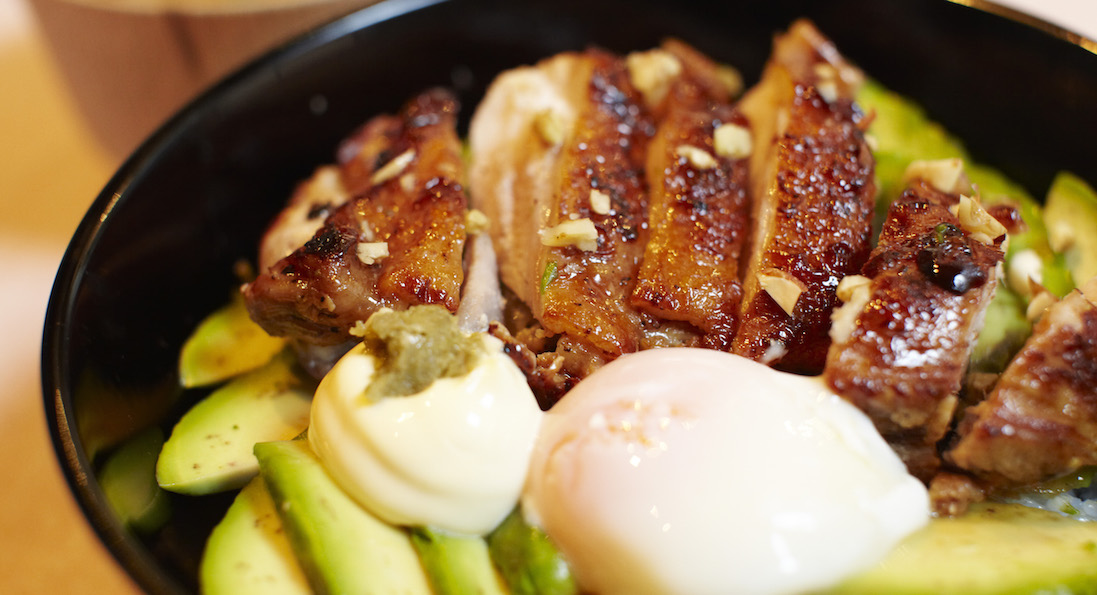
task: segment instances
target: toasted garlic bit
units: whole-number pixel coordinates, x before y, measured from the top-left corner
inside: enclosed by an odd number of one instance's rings
[[[872,153],[876,153],[879,149],[879,142],[876,136],[870,133],[864,133],[864,139],[866,144]]]
[[[591,209],[597,214],[601,215],[605,215],[609,214],[611,205],[611,200],[609,195],[597,189],[592,189],[589,197]]]
[[[784,343],[776,340],[770,340],[769,344],[760,359],[760,363],[767,365],[778,360],[788,353],[788,350]]]
[[[871,298],[871,279],[860,275],[850,275],[842,279],[836,289],[837,297],[843,301],[843,305],[833,311],[831,317],[832,323],[829,333],[832,342],[837,344],[844,343],[852,333],[856,325],[856,320]]]
[[[399,175],[414,159],[416,155],[414,149],[409,149],[392,159],[383,166],[374,172],[371,178],[371,184],[376,185],[383,183]]]
[[[593,222],[588,218],[570,220],[540,231],[541,243],[546,246],[553,247],[559,247],[574,246],[584,251],[592,251],[597,249],[598,232]]]
[[[1047,221],[1047,232],[1049,245],[1055,252],[1062,252],[1072,247],[1076,243],[1075,229],[1071,222],[1065,220]]]
[[[995,239],[1006,235],[1007,231],[1005,227],[991,215],[975,200],[965,195],[961,195],[958,203],[949,209],[959,220],[962,228],[971,234],[972,238],[984,244],[989,245],[993,244]]]
[[[371,224],[366,220],[359,221],[359,233],[358,242],[371,242],[375,240],[375,232]]]
[[[408,173],[403,175],[399,179],[399,183],[402,190],[406,193],[411,193],[415,189],[416,181],[414,173]]]
[[[743,126],[728,123],[719,125],[714,131],[714,149],[718,156],[730,159],[741,159],[750,155],[753,149],[753,142],[751,131]]]
[[[477,209],[468,209],[466,216],[465,225],[467,234],[474,235],[485,233],[490,228],[490,221],[486,214]]]
[[[1080,286],[1080,291],[1085,299],[1097,308],[1097,277],[1094,277]]]
[[[1039,285],[1043,283],[1043,262],[1040,256],[1032,249],[1026,249],[1016,253],[1009,259],[1008,264],[1007,276],[1009,287],[1022,296],[1030,297],[1032,293],[1031,281]]]
[[[915,179],[922,179],[941,192],[950,193],[957,193],[963,190],[964,174],[964,168],[962,159],[956,158],[936,160],[916,160],[911,162],[906,169],[902,178],[905,185]]]
[[[819,93],[827,103],[831,103],[837,100],[839,96],[839,74],[837,69],[832,65],[828,63],[819,63],[814,66],[814,71],[817,78],[815,86]]]
[[[1045,289],[1042,289],[1034,295],[1030,301],[1026,309],[1026,317],[1028,321],[1034,323],[1043,316],[1047,309],[1059,301],[1055,295]]]
[[[558,146],[562,144],[565,138],[566,129],[566,124],[564,116],[557,111],[550,108],[541,111],[536,114],[534,118],[534,125],[538,134],[544,142],[550,146]]]
[[[669,90],[671,83],[683,71],[680,61],[672,54],[660,48],[647,51],[630,53],[625,60],[631,82],[642,95],[648,107],[656,107],[662,102]]]
[[[364,242],[357,245],[357,256],[364,264],[371,265],[390,255],[389,254],[387,242]]]
[[[354,326],[349,329],[349,334],[353,336],[361,338],[365,337],[367,330],[365,321],[361,320],[356,320]]]
[[[694,168],[702,170],[715,168],[718,164],[715,158],[707,151],[696,146],[683,144],[678,146],[675,151],[678,156],[686,159]]]
[[[327,311],[332,312],[336,310],[336,305],[334,301],[329,295],[323,294],[320,301],[320,306]]]
[[[778,269],[770,268],[758,273],[758,280],[761,286],[788,315],[792,316],[797,300],[807,287],[801,281],[787,272]]]
[[[736,97],[742,93],[744,86],[742,75],[737,69],[729,65],[721,64],[716,68],[716,77],[725,87],[731,97]]]

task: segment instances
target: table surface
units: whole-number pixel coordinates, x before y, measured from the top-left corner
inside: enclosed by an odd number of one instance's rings
[[[137,591],[86,524],[58,468],[47,430],[38,374],[42,322],[54,274],[70,237],[87,207],[121,161],[97,145],[80,119],[24,0],[0,0],[0,125],[0,262],[5,262],[5,274],[0,277],[0,291],[5,307],[0,310],[0,376],[7,386],[0,393],[0,476],[11,489],[0,491],[0,593],[124,593]],[[1097,40],[1097,3],[1090,0],[999,0],[1090,37]]]

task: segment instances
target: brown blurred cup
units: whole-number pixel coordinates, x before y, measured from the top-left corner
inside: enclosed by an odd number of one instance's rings
[[[104,148],[120,158],[128,154],[161,123],[204,88],[253,57],[297,34],[377,0],[31,0],[37,19],[59,67],[91,131]]]

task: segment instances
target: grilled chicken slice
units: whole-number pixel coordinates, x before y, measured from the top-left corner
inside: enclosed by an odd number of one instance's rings
[[[845,277],[837,290],[846,303],[835,313],[824,377],[834,391],[866,412],[915,475],[927,481],[940,467],[935,444],[944,436],[952,420],[967,363],[996,285],[996,268],[1004,257],[1000,246],[1007,230],[971,199],[952,192],[954,188],[939,189],[919,178],[891,205],[877,245],[859,276]]]
[[[662,72],[673,73],[656,111],[660,116],[657,131],[648,149],[646,172],[649,188],[649,221],[650,235],[631,300],[634,307],[662,319],[686,322],[701,333],[700,345],[721,350],[729,349],[735,330],[741,296],[739,262],[749,223],[748,158],[752,145],[748,122],[730,106],[729,86],[721,79],[719,66],[682,42],[668,41],[660,49],[628,57],[633,79],[649,80],[657,78],[637,71],[668,65]]]
[[[462,261],[467,203],[460,181],[461,170],[460,145],[455,128],[457,101],[448,91],[432,90],[413,99],[402,109],[396,129],[386,116],[344,145],[341,172],[343,190],[356,193],[353,199],[331,213],[309,241],[264,270],[243,291],[251,317],[273,335],[290,337],[309,346],[337,346],[351,339],[350,329],[381,307],[401,308],[417,304],[440,304],[455,312],[463,278]]]
[[[469,139],[471,152],[470,189],[474,205],[489,216],[502,282],[528,307],[546,334],[558,337],[556,352],[577,362],[609,358],[639,349],[642,333],[642,317],[628,302],[646,238],[646,198],[642,174],[642,159],[653,127],[637,90],[633,88],[623,59],[597,49],[579,53],[563,53],[533,66],[507,71],[495,79],[471,120]]]
[[[1082,466],[1097,464],[1097,281],[1096,277],[1048,309],[1037,323],[1031,336],[1000,377],[987,399],[967,410],[957,429],[958,441],[945,454],[946,460],[991,484],[1013,486],[1031,484],[1071,472]]]
[[[873,161],[861,127],[866,125],[852,99],[863,75],[843,59],[832,44],[808,21],[796,21],[787,33],[778,37],[761,81],[738,104],[752,125],[755,149],[750,162],[754,225],[749,262],[744,275],[741,320],[733,345],[734,352],[792,372],[815,374],[821,373],[829,344],[830,315],[837,302],[835,291],[839,279],[858,272],[869,254],[874,195]]]

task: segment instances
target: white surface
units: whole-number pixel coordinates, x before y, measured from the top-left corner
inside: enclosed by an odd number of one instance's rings
[[[999,4],[1022,11],[1069,30],[1097,41],[1097,1],[1093,0],[991,0]]]

